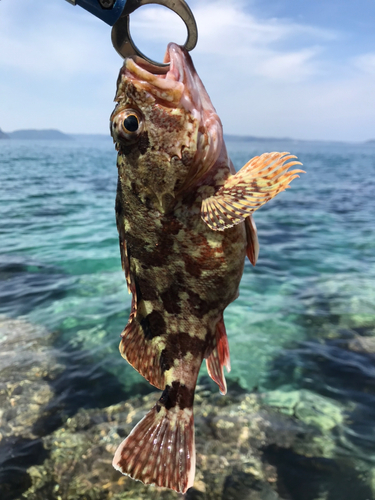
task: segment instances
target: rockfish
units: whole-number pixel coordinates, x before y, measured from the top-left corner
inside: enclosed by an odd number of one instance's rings
[[[116,451],[113,464],[117,470],[147,484],[154,484],[183,492],[193,485],[195,470],[195,455],[193,409],[194,392],[201,363],[205,358],[209,374],[224,395],[226,388],[223,366],[230,370],[229,347],[223,319],[223,310],[237,297],[246,254],[254,266],[258,255],[258,240],[252,213],[286,188],[301,170],[288,171],[289,167],[300,163],[288,153],[266,153],[249,161],[237,174],[226,152],[221,122],[187,52],[175,44],[169,44],[165,58],[170,70],[163,74],[155,74],[140,60],[126,59],[118,77],[115,109],[111,116],[111,131],[118,153],[118,182],[116,202],[116,215],[122,263],[129,291],[132,295],[131,313],[120,343],[121,355],[150,383],[163,391],[157,403],[137,425]]]

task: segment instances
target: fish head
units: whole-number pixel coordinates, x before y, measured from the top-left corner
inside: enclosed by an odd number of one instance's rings
[[[164,61],[169,64],[168,70],[161,74],[159,69],[137,59],[129,58],[125,60],[118,79],[115,99],[117,103],[110,119],[111,134],[118,150],[118,165],[120,181],[127,183],[143,202],[145,200],[164,214],[172,209],[179,195],[190,190],[199,182],[215,163],[223,146],[223,136],[221,122],[195,69],[189,54],[186,50],[175,44],[169,44]]]

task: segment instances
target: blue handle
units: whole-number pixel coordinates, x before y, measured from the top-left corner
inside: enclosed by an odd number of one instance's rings
[[[88,11],[105,22],[112,27],[121,15],[124,9],[127,0],[116,0],[114,4],[111,8],[106,8],[102,7],[99,0],[76,0],[76,4]],[[107,2],[103,2],[104,5]],[[111,4],[108,1],[107,4]]]

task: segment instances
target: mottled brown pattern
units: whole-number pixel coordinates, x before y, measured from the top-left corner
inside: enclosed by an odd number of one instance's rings
[[[214,301],[210,302],[209,300],[203,300],[198,293],[191,290],[188,291],[189,295],[188,302],[193,312],[198,318],[202,318],[212,310],[217,309],[218,303],[220,301]]]
[[[166,334],[166,324],[164,319],[162,315],[157,311],[153,310],[150,314],[142,318],[138,318],[144,334],[144,335],[147,340],[151,340],[155,337],[161,336]]]
[[[133,276],[136,288],[138,301],[145,300],[150,301],[154,301],[158,299],[158,294],[157,290],[153,287],[150,286],[149,282],[144,280],[142,276]]]
[[[146,153],[150,145],[147,131],[144,132],[139,135],[139,140],[137,143],[139,151],[142,155]]]
[[[179,302],[178,295],[181,290],[181,286],[179,286],[178,282],[174,282],[168,289],[160,294],[160,297],[162,301],[165,311],[170,314],[180,314],[182,310],[181,306]]]
[[[187,53],[172,43],[166,55],[171,67],[166,75],[153,75],[130,59],[126,60],[120,73],[116,97],[117,105],[111,117],[111,129],[118,153],[118,186],[116,202],[116,218],[120,241],[121,255],[129,290],[133,296],[131,315],[123,332],[120,346],[121,354],[151,383],[164,391],[158,403],[135,428],[115,454],[114,467],[146,483],[152,482],[183,492],[193,483],[195,458],[192,408],[196,383],[202,361],[206,356],[209,373],[224,394],[226,390],[223,366],[230,367],[228,344],[223,319],[223,310],[237,297],[247,249],[254,264],[257,256],[256,226],[242,222],[248,215],[241,208],[229,207],[230,203],[243,203],[243,195],[252,196],[252,187],[259,193],[264,188],[253,179],[249,185],[240,183],[248,175],[240,176],[239,186],[231,181],[235,177],[223,140],[221,123]],[[139,129],[133,133],[125,132],[121,123],[131,112],[139,118]],[[267,181],[285,173],[281,170],[274,173],[267,165],[259,167]],[[265,189],[262,203],[278,190],[272,185]],[[223,213],[225,201],[230,209],[227,214]],[[231,226],[227,231],[212,231]]]
[[[184,253],[181,256],[184,262],[186,272],[191,276],[195,278],[200,278],[202,271],[200,263],[197,259],[194,259],[191,255]]]
[[[116,212],[120,237],[125,238],[128,251],[130,280],[134,285],[136,300],[133,313],[123,334],[122,353],[134,367],[152,383],[159,386],[163,378],[168,381],[155,413],[160,417],[162,405],[169,412],[176,408],[182,411],[192,406],[196,381],[201,363],[214,338],[216,325],[226,306],[236,297],[246,251],[246,235],[243,227],[239,226],[228,236],[224,233],[215,236],[201,218],[201,202],[205,187],[197,185],[186,193],[183,189],[191,175],[190,171],[196,154],[196,144],[192,138],[197,135],[191,129],[185,137],[159,141],[157,131],[153,128],[156,123],[167,124],[169,136],[187,113],[182,109],[177,118],[168,116],[170,109],[160,111],[162,104],[158,102],[158,112],[142,109],[142,100],[136,106],[145,114],[144,133],[147,128],[149,143],[147,152],[135,146],[129,154],[119,156],[119,183]],[[230,171],[224,146],[217,152],[219,165],[227,164],[225,175]],[[122,469],[147,482],[147,478],[129,466],[122,465]],[[123,88],[130,89],[129,102],[134,107],[136,83]],[[188,124],[198,127],[199,123],[189,118]],[[121,103],[126,105],[127,94],[125,90]],[[156,363],[160,372],[155,371]],[[182,133],[176,129],[178,136]]]
[[[170,367],[164,369],[168,369],[172,367],[175,360],[179,359],[183,360],[189,352],[195,358],[200,357],[202,353],[205,353],[209,339],[200,339],[182,330],[177,333],[169,334],[167,340],[165,347],[161,353],[160,362],[164,367],[168,366]]]
[[[173,381],[171,386],[167,385],[160,399],[159,400],[159,404],[163,406],[168,410],[169,410],[177,405],[182,410],[187,407],[190,408],[193,406],[194,396],[194,390],[188,388],[183,384],[177,381]]]

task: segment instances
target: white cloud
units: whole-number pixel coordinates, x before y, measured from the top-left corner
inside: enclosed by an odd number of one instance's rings
[[[281,53],[274,55],[270,55],[256,65],[255,72],[265,77],[277,80],[292,81],[298,81],[306,79],[319,72],[318,65],[315,59],[319,52],[318,50],[310,49],[304,49],[296,52]]]
[[[237,65],[248,69],[249,74],[261,75],[266,78],[295,81],[307,78],[320,71],[317,57],[321,51],[315,44],[337,38],[337,33],[312,26],[303,25],[285,20],[272,19],[268,20],[260,20],[245,11],[243,2],[233,1],[229,3],[219,0],[215,1],[196,2],[194,6],[194,14],[198,23],[199,41],[198,46],[193,55],[209,57],[215,56],[221,58],[227,65],[230,60],[235,60]],[[139,10],[131,23],[134,41],[143,37],[143,42],[147,42],[176,40],[180,43],[184,41],[185,30],[182,22],[176,23],[177,16],[167,9],[148,6],[148,8]],[[299,49],[301,42],[311,43],[315,46]],[[159,20],[155,28],[155,19]],[[165,31],[165,25],[170,28]]]
[[[361,71],[370,75],[375,75],[375,53],[368,53],[360,55],[353,59],[354,66],[360,70]]]
[[[6,68],[13,68],[25,73],[65,79],[82,71],[89,73],[96,72],[97,68],[90,63],[94,60],[101,59],[104,71],[108,60],[106,44],[110,35],[110,29],[77,7],[70,6],[72,11],[64,9],[53,3],[49,3],[42,8],[42,4],[40,0],[35,1],[35,9],[41,16],[37,17],[31,12],[33,6],[24,1],[20,0],[18,6],[25,5],[25,11],[22,16],[16,11],[12,12],[7,0],[3,0],[0,5],[0,65]],[[26,23],[28,15],[32,18]],[[3,4],[8,8],[3,10]]]
[[[227,133],[329,139],[364,139],[374,136],[375,111],[371,103],[374,90],[375,54],[364,51],[355,58],[351,55],[337,63],[331,50],[340,38],[345,39],[345,34],[298,22],[292,19],[261,19],[253,14],[250,2],[210,0],[190,2],[198,23],[199,33],[198,46],[192,53],[195,65],[223,121]],[[110,40],[110,27],[81,9],[61,0],[46,2],[42,0],[0,0],[0,94],[2,98],[0,125],[5,130],[28,127],[55,127],[67,132],[98,132],[107,133],[117,75],[122,62],[113,49]],[[131,18],[131,29],[135,41],[148,56],[161,59],[168,41],[182,42],[187,34],[184,25],[167,9],[150,6],[141,9]]]

